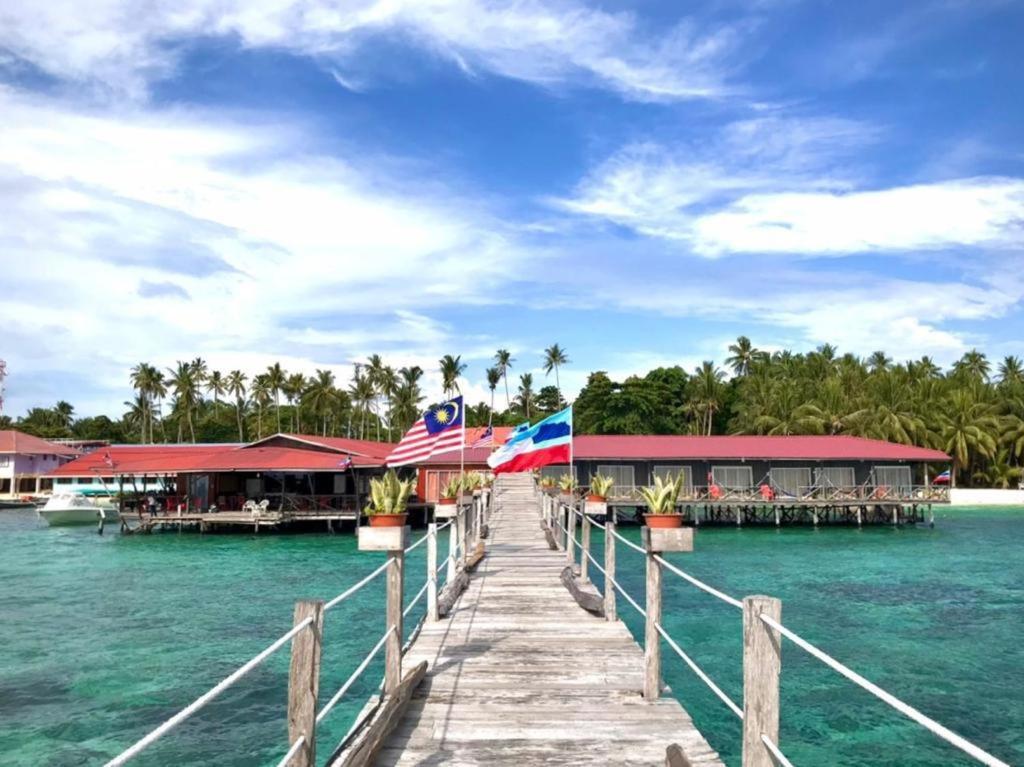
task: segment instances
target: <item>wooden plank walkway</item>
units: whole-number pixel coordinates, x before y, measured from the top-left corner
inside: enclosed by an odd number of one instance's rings
[[[559,580],[566,554],[549,550],[540,527],[538,507],[531,488],[510,481],[497,490],[487,555],[450,617],[425,626],[404,660],[406,670],[425,660],[429,665],[427,677],[414,694],[404,718],[378,755],[377,764],[386,765],[665,765],[666,747],[678,742],[693,767],[722,764],[679,703],[668,696],[650,704],[642,698],[643,653],[622,621],[610,622],[582,611]]]

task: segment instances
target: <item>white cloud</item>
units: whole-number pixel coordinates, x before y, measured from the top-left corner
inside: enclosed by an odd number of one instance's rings
[[[182,42],[201,36],[231,37],[248,47],[283,49],[329,62],[358,66],[362,43],[370,38],[393,37],[456,64],[467,72],[478,70],[545,85],[573,82],[593,83],[644,100],[717,97],[726,91],[724,58],[735,51],[740,33],[722,26],[705,32],[686,21],[659,35],[644,30],[633,14],[604,12],[573,1],[507,0],[358,0],[341,4],[318,0],[162,0],[141,5],[130,0],[103,0],[91,3],[87,14],[73,0],[52,0],[48,2],[10,5],[4,12],[0,46],[52,75],[142,96],[151,80],[173,74]],[[354,82],[347,72],[339,81],[347,88]]]
[[[877,137],[878,131],[866,125],[840,120],[768,118],[729,124],[707,145],[669,147],[651,143],[629,145],[605,161],[579,183],[572,197],[552,201],[555,206],[574,213],[603,219],[651,237],[681,242],[689,252],[710,257],[731,253],[788,253],[800,255],[830,255],[982,245],[1019,248],[1024,241],[1024,179],[992,177],[970,178],[871,189],[847,167],[852,154]]]

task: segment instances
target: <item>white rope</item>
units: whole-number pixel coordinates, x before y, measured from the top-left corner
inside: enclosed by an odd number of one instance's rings
[[[806,651],[848,679],[924,727],[936,735],[989,767],[1009,767],[1009,765],[981,749],[924,714],[898,699],[822,651],[768,616],[760,613],[759,618],[767,625],[776,630]]]
[[[289,641],[302,630],[313,622],[313,617],[309,616],[300,622],[265,649],[186,707],[160,725],[116,757],[106,763],[105,767],[117,767],[124,764],[168,732],[197,712],[228,688],[241,679]]]
[[[453,520],[449,519],[450,520],[442,524],[436,528],[436,532],[439,532],[444,529],[452,525],[452,521]]]
[[[365,670],[372,660],[384,645],[386,641],[395,629],[393,627],[388,629],[378,642],[341,687],[316,716],[316,723],[319,724],[326,716]]]
[[[407,607],[403,611],[403,617],[407,616],[409,613],[426,592],[429,585],[429,581],[427,581]]]
[[[614,531],[613,534],[616,538],[624,543],[629,547],[633,549],[642,554],[646,555],[647,554],[646,550],[642,547],[630,541],[617,532],[619,531]]]
[[[305,742],[305,735],[300,735],[291,746],[286,753],[278,763],[277,767],[286,767],[292,758],[297,754],[299,750]]]
[[[777,764],[782,765],[782,767],[795,767],[788,759],[774,742],[766,735],[762,734],[760,737],[761,740],[771,753]]]
[[[586,554],[592,563],[605,578],[606,580],[610,581],[614,588],[619,591],[622,595],[642,616],[646,618],[646,612],[625,590],[614,578],[609,577],[605,570],[587,550]]]
[[[329,610],[356,592],[368,583],[374,578],[384,572],[388,566],[389,561],[385,561],[382,565],[353,586],[348,589],[325,604],[324,609],[325,612]]]
[[[417,548],[427,541],[430,536],[429,531],[413,544],[406,548],[403,553],[409,553]]]
[[[679,646],[668,634],[659,623],[654,623],[656,630],[690,668],[732,711],[742,720],[744,711],[721,690],[717,685]]]
[[[737,608],[742,609],[742,602],[728,595],[689,575],[667,561],[662,556],[655,554],[654,559],[674,573],[686,580],[698,588]]]

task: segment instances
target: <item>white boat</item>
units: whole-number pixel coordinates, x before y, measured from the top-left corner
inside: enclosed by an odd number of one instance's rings
[[[101,519],[105,522],[117,521],[119,515],[117,509],[111,505],[99,502],[93,499],[77,493],[56,493],[42,507],[37,509],[37,514],[51,526],[93,525],[98,523]]]

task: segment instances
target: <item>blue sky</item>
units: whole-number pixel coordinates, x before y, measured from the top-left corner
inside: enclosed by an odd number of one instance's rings
[[[762,348],[810,349],[826,341],[861,355],[881,348],[900,359],[928,354],[945,364],[975,346],[995,357],[1024,353],[1024,83],[1019,74],[1024,5],[1008,2],[833,3],[793,0],[637,3],[323,0],[107,0],[88,9],[70,0],[8,6],[0,20],[0,355],[8,361],[7,413],[68,398],[84,414],[122,412],[130,365],[203,356],[214,369],[258,371],[274,360],[303,373],[327,366],[346,380],[353,362],[377,351],[395,366],[418,364],[429,370],[428,395],[437,396],[436,358],[460,353],[470,366],[464,390],[474,400],[485,398],[484,371],[496,347],[513,349],[515,374],[532,370],[541,384],[540,350],[558,341],[573,360],[562,379],[571,394],[594,368],[622,376],[658,365],[722,359],[735,336],[746,333]]]

